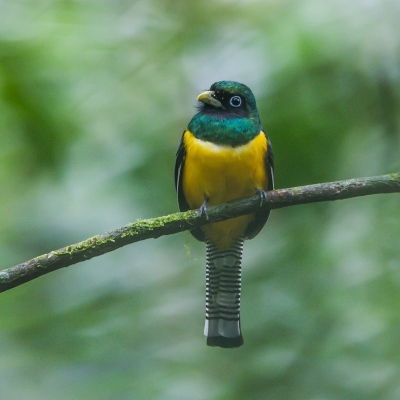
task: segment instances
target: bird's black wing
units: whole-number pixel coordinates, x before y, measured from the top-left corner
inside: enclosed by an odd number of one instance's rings
[[[175,172],[175,187],[177,194],[179,210],[183,212],[191,209],[188,204],[184,195],[182,183],[182,179],[186,152],[184,144],[184,132],[181,139],[176,155]],[[193,236],[200,241],[205,241],[205,237],[204,233],[201,228],[191,229],[190,231]]]
[[[245,238],[250,239],[254,238],[261,230],[267,221],[270,214],[270,210],[261,208],[255,215],[255,219],[250,223],[245,233]],[[260,132],[266,136],[267,144],[267,152],[265,162],[265,166],[268,177],[268,190],[274,190],[274,157],[271,143],[267,134],[262,131]]]

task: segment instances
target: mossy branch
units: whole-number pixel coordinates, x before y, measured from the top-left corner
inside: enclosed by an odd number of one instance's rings
[[[95,236],[79,243],[68,246],[37,257],[16,266],[0,271],[0,292],[8,290],[55,270],[75,264],[112,251],[129,244],[143,240],[173,234],[203,225],[207,223],[215,222],[247,214],[257,209],[260,205],[260,199],[258,195],[232,201],[208,208],[208,218],[207,222],[198,210],[172,214],[167,216],[139,221],[115,230]],[[367,195],[400,192],[400,172],[387,175],[347,180],[275,190],[267,193],[267,199],[262,207],[273,209],[316,202],[339,200]]]

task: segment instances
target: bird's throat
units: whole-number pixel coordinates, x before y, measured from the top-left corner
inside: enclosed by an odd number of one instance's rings
[[[236,147],[244,145],[256,137],[260,131],[260,123],[254,119],[248,118],[226,118],[221,116],[198,113],[193,117],[187,129],[198,139],[216,144]]]

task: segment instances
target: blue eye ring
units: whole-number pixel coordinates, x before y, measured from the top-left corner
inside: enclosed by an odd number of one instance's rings
[[[230,98],[229,102],[231,106],[236,108],[241,106],[242,102],[242,100],[240,96],[236,95]]]

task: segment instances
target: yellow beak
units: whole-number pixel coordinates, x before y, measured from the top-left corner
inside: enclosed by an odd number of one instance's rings
[[[198,95],[197,100],[206,104],[219,108],[224,108],[219,100],[212,96],[216,93],[213,91],[205,91]]]

